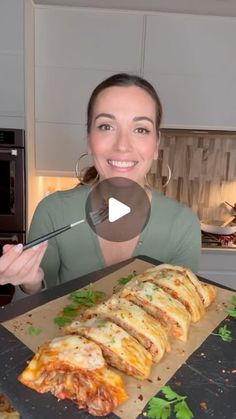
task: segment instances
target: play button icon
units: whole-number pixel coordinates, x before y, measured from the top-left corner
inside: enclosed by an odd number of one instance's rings
[[[131,208],[130,207],[114,198],[110,197],[108,201],[108,218],[109,222],[114,222],[123,217],[131,212]]]
[[[135,182],[123,177],[114,177],[102,181],[95,185],[91,190],[86,201],[86,220],[94,232],[101,237],[106,240],[114,242],[121,242],[130,240],[140,235],[149,220],[150,212],[150,201],[147,193],[145,189]],[[103,214],[101,218],[102,222],[94,224],[94,213],[98,210]]]

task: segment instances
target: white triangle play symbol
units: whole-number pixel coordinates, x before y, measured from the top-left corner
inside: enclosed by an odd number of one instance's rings
[[[109,198],[108,203],[108,218],[110,222],[113,222],[121,218],[127,214],[131,212],[131,208],[123,203],[114,198]]]

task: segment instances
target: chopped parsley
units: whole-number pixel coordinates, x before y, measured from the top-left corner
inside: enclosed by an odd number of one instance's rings
[[[107,320],[103,319],[101,319],[97,325],[98,328],[101,328],[105,326],[107,322]]]
[[[236,318],[236,296],[233,296],[230,303],[234,306],[226,309],[226,313],[231,317]]]
[[[122,277],[117,280],[117,285],[115,285],[113,289],[113,293],[117,292],[120,288],[121,286],[125,285],[133,278],[138,274],[136,273],[138,272],[134,271],[133,272],[126,276],[127,277]]]
[[[172,390],[169,386],[163,386],[161,390],[165,397],[165,399],[154,397],[151,398],[148,404],[147,417],[151,419],[168,419],[171,415],[174,410],[175,416],[178,419],[189,419],[193,418],[193,412],[189,408],[185,400],[186,400],[187,396],[183,396],[178,394]]]
[[[35,327],[31,325],[32,326],[29,326],[27,330],[27,334],[31,336],[38,336],[42,331],[42,329],[40,328]]]
[[[106,343],[110,344],[114,344],[116,341],[114,337],[112,338]]]
[[[77,315],[81,307],[89,307],[93,306],[99,302],[105,297],[105,293],[103,291],[99,291],[93,290],[90,283],[90,287],[75,291],[69,295],[69,299],[72,300],[72,304],[67,305],[60,314],[60,315],[54,318],[54,323],[61,327],[65,326],[65,325],[70,323]]]
[[[227,325],[226,325],[222,327],[221,326],[218,330],[218,333],[213,333],[211,334],[217,336],[221,337],[222,340],[226,342],[231,342],[233,339],[231,335],[231,331],[227,328]]]
[[[132,278],[136,276],[136,271],[133,271],[133,272],[125,277],[122,277],[118,279],[117,283],[120,285],[124,285],[128,283]]]
[[[88,307],[93,306],[101,300],[105,295],[106,294],[102,291],[95,291],[93,290],[91,284],[89,287],[84,289],[72,292],[69,297],[71,300],[79,306],[84,306]]]

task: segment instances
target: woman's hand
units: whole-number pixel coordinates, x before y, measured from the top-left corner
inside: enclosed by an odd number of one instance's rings
[[[15,286],[20,285],[27,294],[33,294],[39,291],[42,287],[42,282],[44,275],[43,271],[40,267],[40,264],[46,250],[47,246],[47,242],[44,242],[31,248],[23,251],[23,247],[22,244],[15,245],[5,245],[3,248],[3,254],[0,258],[0,285],[4,285],[9,283]]]

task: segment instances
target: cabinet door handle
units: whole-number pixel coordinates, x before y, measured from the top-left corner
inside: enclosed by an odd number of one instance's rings
[[[17,156],[18,154],[18,153],[17,149],[0,149],[0,155],[3,154],[9,154],[13,156]]]
[[[7,242],[14,242],[18,243],[18,241],[19,241],[17,236],[15,235],[10,236],[12,237],[1,237],[0,235],[0,241]]]

